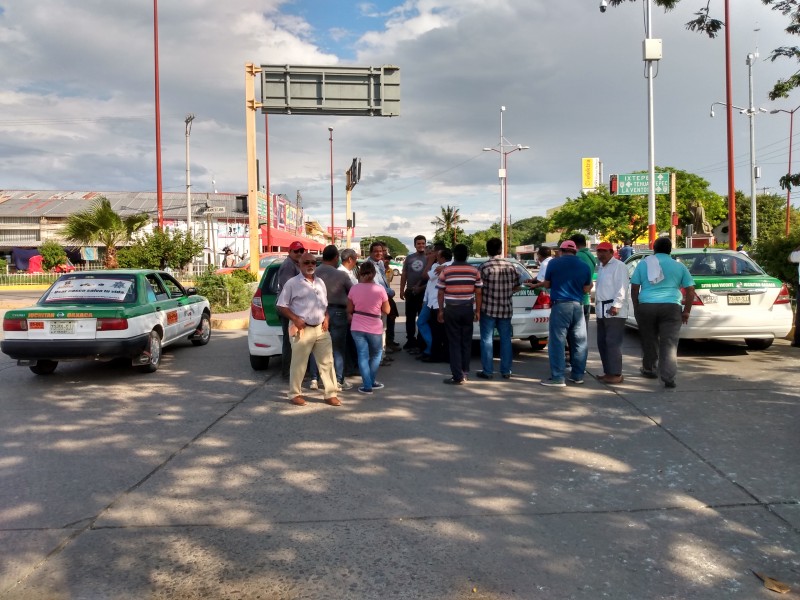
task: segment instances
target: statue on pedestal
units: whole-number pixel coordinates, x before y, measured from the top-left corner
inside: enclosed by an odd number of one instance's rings
[[[712,229],[709,222],[706,220],[704,208],[699,200],[693,200],[689,206],[689,210],[692,215],[693,235],[699,235],[710,236],[712,233]]]

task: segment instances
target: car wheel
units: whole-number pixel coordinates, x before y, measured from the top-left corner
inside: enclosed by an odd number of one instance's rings
[[[53,373],[58,365],[58,361],[46,360],[39,360],[36,364],[29,367],[29,368],[34,374],[41,375],[48,375]]]
[[[531,346],[534,351],[541,351],[546,347],[548,342],[547,338],[538,338],[532,335],[529,339]]]
[[[209,342],[211,334],[211,328],[210,317],[207,313],[203,313],[199,327],[198,326],[199,335],[194,334],[190,341],[194,346],[201,346],[205,345]]]
[[[147,373],[152,373],[158,370],[161,360],[162,353],[161,338],[157,330],[153,330],[150,332],[148,348],[145,352],[148,357],[147,363],[138,366],[137,368],[140,372]]]
[[[396,268],[392,270],[393,276],[398,276],[400,275],[400,271]]]
[[[260,370],[266,370],[269,365],[270,356],[258,356],[250,354],[250,364],[253,370],[259,371]]]
[[[745,342],[748,348],[754,350],[764,350],[768,348],[772,345],[774,340],[770,338],[769,339],[763,338],[746,338]]]

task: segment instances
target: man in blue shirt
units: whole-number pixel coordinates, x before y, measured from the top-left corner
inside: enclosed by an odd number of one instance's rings
[[[661,237],[654,242],[654,254],[639,262],[631,278],[631,297],[643,352],[641,373],[644,377],[656,379],[660,376],[667,388],[674,388],[677,371],[677,349],[681,324],[688,322],[695,293],[694,282],[687,268],[670,256],[672,245],[669,238]],[[681,311],[683,288],[686,301]]]
[[[588,352],[587,328],[583,308],[584,295],[592,289],[592,271],[577,255],[578,250],[575,242],[568,240],[561,243],[561,256],[551,261],[548,266],[543,287],[550,289],[551,307],[548,347],[551,377],[540,382],[544,386],[565,387],[565,344],[568,340],[571,351],[570,362],[571,369],[570,381],[576,384],[583,384]]]

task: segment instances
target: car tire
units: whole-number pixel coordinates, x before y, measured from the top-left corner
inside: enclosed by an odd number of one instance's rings
[[[394,277],[395,275],[395,277],[400,275],[400,271],[397,269],[395,268],[392,271]]]
[[[137,366],[137,370],[143,373],[153,373],[157,371],[161,361],[162,352],[161,337],[157,330],[153,329],[150,333],[148,347],[146,351],[149,355],[149,359],[147,363],[142,365]]]
[[[746,338],[745,342],[748,348],[752,350],[765,350],[772,345],[774,340],[771,338]]]
[[[29,367],[32,372],[37,375],[49,375],[53,373],[58,365],[58,361],[46,360],[39,360],[36,364]]]
[[[196,346],[201,346],[205,345],[209,342],[211,334],[211,323],[209,314],[204,312],[201,318],[201,321],[198,330],[200,330],[200,335],[190,338],[191,343]]]
[[[258,356],[250,354],[250,364],[252,369],[258,371],[265,370],[269,367],[270,356]]]
[[[538,338],[532,335],[529,339],[531,346],[534,351],[540,351],[544,350],[548,342],[547,338]]]

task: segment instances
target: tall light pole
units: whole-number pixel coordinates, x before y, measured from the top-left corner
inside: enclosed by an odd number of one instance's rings
[[[500,154],[499,180],[500,184],[501,232],[501,240],[503,244],[501,255],[504,257],[508,255],[509,242],[508,229],[509,225],[508,218],[507,189],[507,155],[515,151],[528,150],[530,146],[524,146],[520,144],[514,145],[510,144],[503,134],[503,114],[506,109],[505,106],[500,106],[500,137],[499,148],[483,148],[483,151],[494,151]],[[506,151],[506,147],[513,147],[513,149]]]
[[[760,112],[768,112],[763,108],[754,108],[753,103],[752,75],[750,81],[751,85],[750,90],[750,104],[749,109],[734,105],[728,105],[722,102],[716,102],[711,104],[710,116],[714,118],[714,106],[719,105],[726,106],[726,108],[736,109],[749,118],[750,140],[750,176],[751,198],[751,241],[757,240],[757,209],[756,205],[757,195],[757,179],[759,176],[758,169],[756,165],[755,146],[755,129],[754,118]],[[751,65],[751,59],[754,55],[750,54],[748,57],[748,65]]]
[[[648,167],[649,179],[648,202],[648,228],[649,246],[653,246],[656,236],[656,211],[655,188],[655,157],[654,122],[653,63],[661,58],[660,41],[652,39],[652,20],[651,15],[652,11],[651,0],[647,0],[645,5],[646,25],[646,38],[644,42],[644,59],[647,65],[648,99]]]
[[[161,143],[160,120],[160,97],[159,74],[158,33],[158,4],[157,0],[153,0],[154,12],[154,69],[155,121],[157,185],[157,207],[158,225],[159,229],[163,231],[163,194],[161,160]]]
[[[776,109],[769,112],[772,114],[781,113],[786,113],[790,115],[789,148],[788,171],[787,175],[791,175],[792,169],[792,155],[793,133],[793,118],[794,114],[800,107],[798,106],[792,110]],[[790,232],[791,206],[791,185],[786,185],[787,197],[785,227],[785,234],[788,236]]]
[[[185,132],[186,142],[185,146],[186,160],[186,184],[187,206],[187,229],[190,235],[193,235],[191,200],[190,158],[190,137],[192,122],[196,115],[189,113],[185,120]]]
[[[333,128],[328,126],[330,149],[330,186],[331,208],[331,243],[333,244],[335,240],[334,223],[334,192],[333,169],[333,135],[332,137]]]

